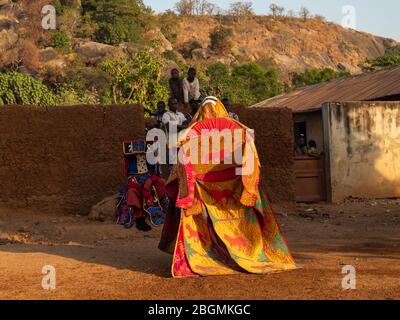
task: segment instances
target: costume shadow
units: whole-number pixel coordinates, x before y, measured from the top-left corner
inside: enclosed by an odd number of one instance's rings
[[[162,252],[157,247],[159,241],[153,241],[152,246],[148,245],[144,248],[133,243],[129,246],[125,245],[117,248],[109,246],[72,245],[46,245],[36,244],[12,243],[0,244],[0,252],[23,254],[27,254],[38,253],[70,259],[89,264],[109,266],[121,270],[128,270],[160,277],[165,278],[171,278],[171,272],[172,256]]]

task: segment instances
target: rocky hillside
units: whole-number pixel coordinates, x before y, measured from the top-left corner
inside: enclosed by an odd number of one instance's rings
[[[244,60],[257,61],[267,58],[273,58],[284,74],[302,71],[308,68],[323,68],[327,67],[340,70],[345,70],[356,73],[361,71],[360,65],[368,58],[372,58],[383,55],[388,49],[398,45],[395,41],[370,34],[343,28],[336,24],[314,19],[304,20],[296,18],[253,17],[239,20],[229,19],[204,18],[179,18],[179,27],[176,40],[173,44],[174,48],[182,50],[189,43],[195,40],[203,45],[203,49],[195,49],[192,53],[193,59],[207,62],[220,61],[231,64],[235,64]],[[221,23],[233,30],[233,45],[231,51],[226,53],[222,56],[216,56],[208,47],[210,43],[209,35],[215,27]]]
[[[169,21],[165,21],[159,16],[155,16],[153,20],[158,21],[152,29],[146,32],[145,41],[160,40],[161,48],[169,62],[168,66],[181,65],[193,65],[203,67],[216,62],[222,62],[231,66],[251,61],[261,62],[273,59],[279,67],[282,79],[286,81],[291,73],[303,71],[308,68],[329,68],[357,73],[361,71],[360,65],[367,59],[383,55],[389,49],[398,46],[398,42],[369,34],[343,28],[336,24],[317,19],[303,19],[286,17],[276,18],[264,16],[242,17],[172,17]],[[46,47],[46,42],[38,43],[37,39],[30,40],[27,35],[46,32],[35,29],[34,24],[40,26],[40,15],[33,18],[22,20],[10,5],[8,0],[0,0],[0,69],[16,57],[24,61],[28,69],[63,69],[72,61],[77,58],[90,63],[95,63],[120,51],[136,51],[144,44],[123,43],[115,46],[99,43],[71,34],[72,51],[65,53]],[[231,47],[222,53],[217,53],[210,49],[210,34],[216,27],[221,25],[232,30]],[[71,22],[72,27],[79,21],[78,17]]]

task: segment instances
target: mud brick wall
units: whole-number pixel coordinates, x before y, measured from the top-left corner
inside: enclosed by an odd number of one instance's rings
[[[59,214],[65,213],[88,214],[91,206],[106,197],[117,193],[123,180],[121,147],[123,140],[142,138],[145,132],[142,106],[88,106],[79,106],[53,107],[44,108],[28,106],[0,106],[0,206],[31,208]]]
[[[259,155],[262,168],[262,184],[266,189],[272,201],[278,202],[283,201],[294,201],[295,197],[295,181],[293,155],[293,116],[291,110],[284,108],[263,108],[257,109],[255,108],[235,107],[233,111],[239,115],[240,121],[250,128],[255,130],[255,134],[256,144]]]

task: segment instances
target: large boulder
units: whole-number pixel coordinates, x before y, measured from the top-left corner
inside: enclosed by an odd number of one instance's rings
[[[10,6],[11,2],[11,0],[0,0],[0,9],[4,9],[2,8]]]
[[[3,55],[5,52],[6,51],[10,49],[17,43],[18,39],[18,35],[12,30],[7,30],[5,29],[0,31],[0,55]]]
[[[10,30],[15,31],[16,26],[18,23],[19,22],[15,19],[11,18],[2,18],[0,15],[0,30]]]
[[[162,52],[168,51],[172,51],[173,50],[173,46],[169,40],[160,32],[159,37],[159,41],[161,42],[161,46]]]
[[[63,69],[67,66],[69,62],[73,61],[75,58],[75,54],[71,53],[72,54],[59,54],[54,48],[50,47],[46,48],[39,51],[40,63],[42,68],[49,70],[58,70]]]
[[[114,220],[115,218],[116,208],[117,202],[119,199],[119,195],[117,194],[110,197],[108,197],[104,199],[92,207],[92,208],[89,215],[89,219],[103,222],[109,220]]]
[[[46,47],[48,48],[42,49],[40,51],[40,59],[41,63],[46,63],[52,60],[57,59],[58,56],[54,48],[50,47]]]
[[[161,53],[163,53],[167,51],[171,51],[173,50],[173,46],[171,43],[164,35],[159,29],[155,29],[148,31],[146,34],[146,38],[150,40],[156,40],[158,41],[160,45],[159,49]]]
[[[87,61],[94,62],[98,62],[112,56],[122,49],[109,45],[96,42],[87,40],[79,39],[74,39],[74,43],[73,45],[76,52],[82,58]]]
[[[206,60],[210,58],[212,56],[210,50],[207,48],[199,48],[191,51],[191,55],[192,59],[197,60]]]
[[[237,63],[237,59],[231,54],[229,54],[229,55],[221,57],[219,57],[216,61],[216,62],[232,66],[236,64]]]
[[[144,48],[144,45],[133,43],[125,42],[120,44],[119,44],[118,48],[127,54],[132,57],[133,56]]]

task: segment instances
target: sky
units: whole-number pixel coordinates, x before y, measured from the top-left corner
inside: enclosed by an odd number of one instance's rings
[[[292,9],[297,12],[302,6],[306,6],[310,10],[312,14],[319,14],[325,16],[327,20],[336,22],[340,24],[344,22],[347,26],[354,27],[356,30],[368,32],[373,34],[394,39],[400,42],[400,20],[399,16],[400,10],[400,0],[271,0],[244,0],[244,2],[251,1],[257,14],[262,15],[268,14],[270,4],[275,3],[286,8],[288,10]],[[168,9],[172,9],[177,0],[144,0],[145,4],[151,6],[155,12],[162,12]],[[210,0],[208,1],[216,4],[223,9],[228,9],[230,4],[239,0]]]

